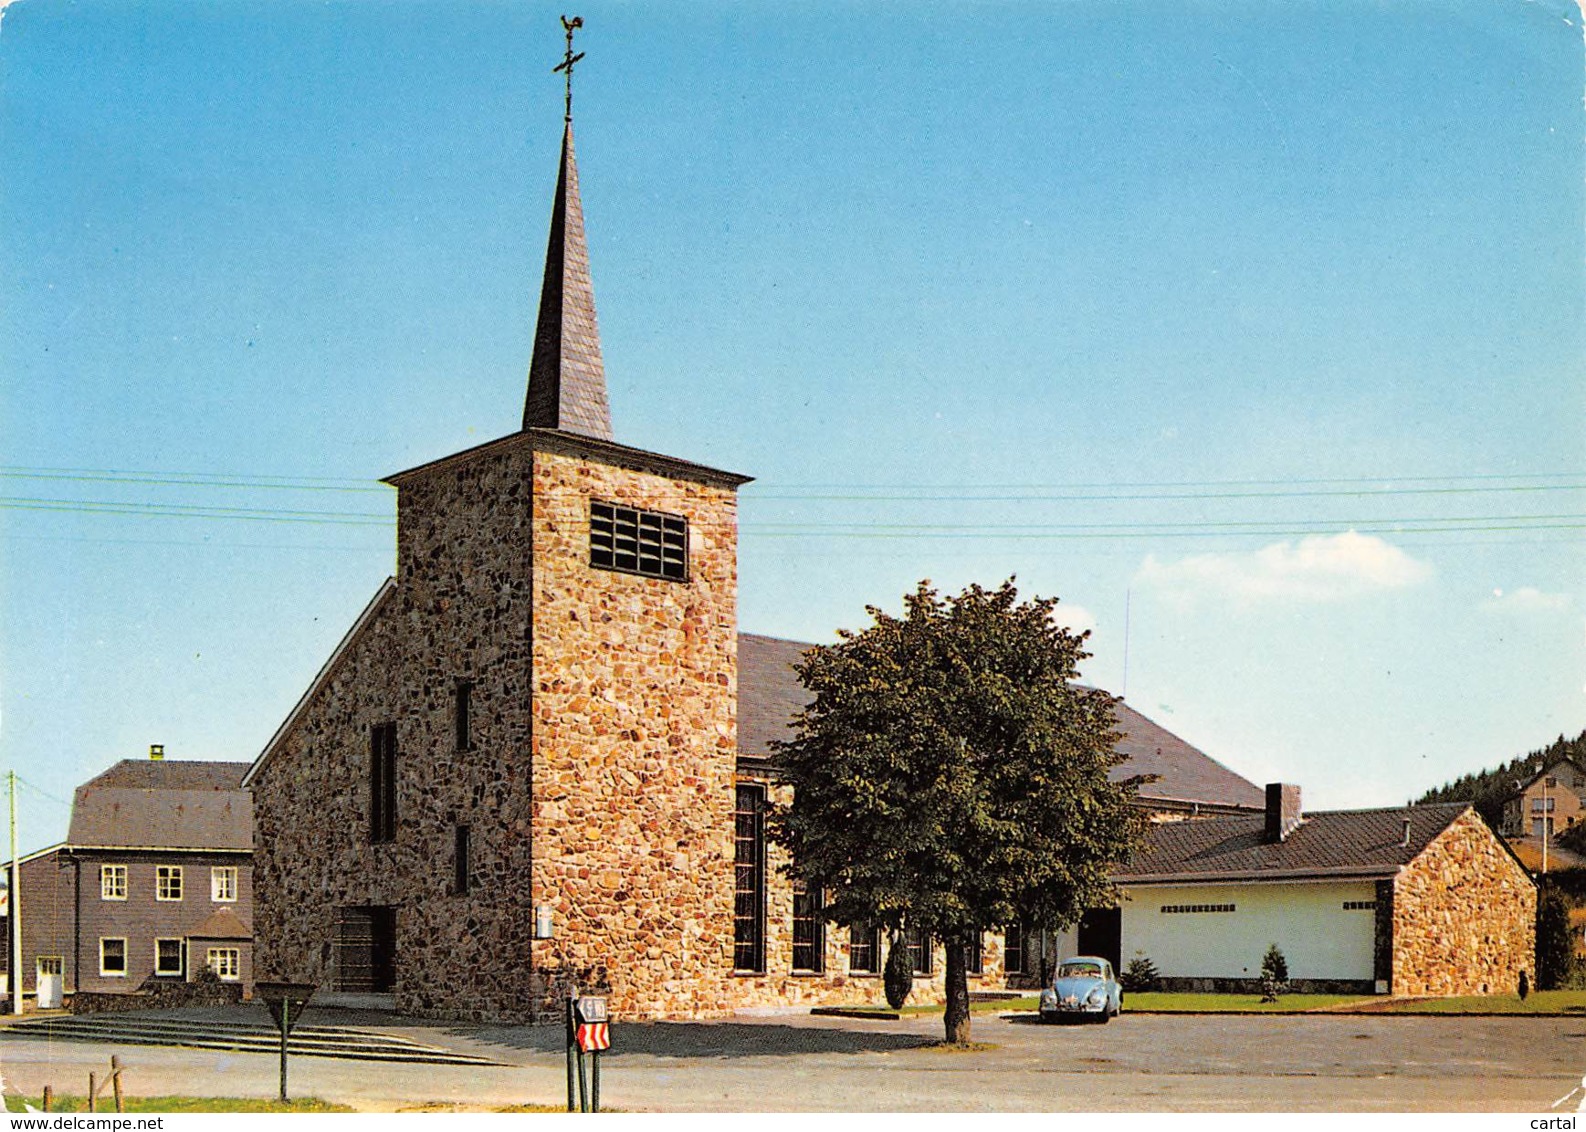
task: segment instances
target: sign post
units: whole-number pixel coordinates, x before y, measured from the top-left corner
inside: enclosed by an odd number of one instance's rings
[[[577,997],[574,991],[567,999],[567,1041],[568,1111],[574,1111],[574,1070],[575,1058],[578,1089],[578,1111],[599,1112],[600,1052],[611,1046],[606,998],[589,996]],[[587,1079],[584,1057],[585,1052],[592,1054],[592,1063]]]
[[[280,1032],[280,1054],[279,1097],[284,1104],[288,1099],[287,1084],[288,1036],[300,1017],[302,1011],[316,988],[316,984],[281,982],[256,982],[254,988],[255,994],[265,1001]]]

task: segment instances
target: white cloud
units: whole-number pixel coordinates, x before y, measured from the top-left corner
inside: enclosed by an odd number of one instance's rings
[[[1053,619],[1055,623],[1077,633],[1096,630],[1097,626],[1096,618],[1091,612],[1082,606],[1061,601],[1053,612]]]
[[[1566,594],[1544,592],[1534,587],[1525,586],[1511,591],[1495,589],[1492,595],[1482,603],[1481,608],[1488,612],[1541,613],[1562,611],[1570,607],[1571,597]]]
[[[1149,555],[1136,574],[1136,584],[1185,599],[1203,595],[1231,598],[1245,602],[1278,601],[1324,603],[1417,585],[1432,576],[1430,566],[1380,538],[1351,531],[1335,535],[1308,536],[1296,542],[1282,541],[1250,553],[1207,553],[1164,563]]]

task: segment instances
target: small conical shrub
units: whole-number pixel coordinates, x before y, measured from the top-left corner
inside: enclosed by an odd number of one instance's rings
[[[1160,983],[1160,974],[1152,961],[1142,952],[1137,952],[1128,964],[1119,979],[1121,988],[1128,992],[1147,992],[1159,989]]]
[[[905,1003],[912,989],[913,975],[913,960],[903,932],[894,932],[891,937],[883,977],[884,992],[888,1005],[894,1009],[900,1009]]]

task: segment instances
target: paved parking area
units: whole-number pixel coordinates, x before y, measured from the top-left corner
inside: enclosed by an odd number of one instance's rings
[[[959,1053],[936,1045],[942,1023],[932,1016],[877,1022],[794,1015],[710,1023],[618,1024],[614,1049],[603,1061],[602,1101],[614,1109],[674,1111],[1574,1111],[1581,1094],[1552,1109],[1586,1075],[1586,1018],[1459,1018],[1337,1015],[1241,1016],[1126,1015],[1108,1026],[1041,1026],[1026,1018],[977,1015],[973,1037],[991,1048]],[[392,1066],[301,1057],[291,1064],[292,1091],[375,1110],[446,1101],[485,1105],[530,1101],[557,1104],[566,1096],[561,1027],[492,1027],[364,1016],[346,1019],[324,1010],[313,1020],[381,1028],[506,1063],[505,1067]],[[0,1032],[0,1069],[13,1089],[81,1092],[88,1071],[106,1066],[111,1052],[121,1055],[131,1092],[273,1096],[277,1063],[269,1055],[25,1040]]]

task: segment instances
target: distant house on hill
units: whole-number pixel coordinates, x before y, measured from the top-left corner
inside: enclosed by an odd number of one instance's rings
[[[1298,787],[1272,785],[1265,814],[1154,826],[1141,852],[1113,877],[1125,894],[1119,914],[1122,959],[1141,953],[1153,961],[1169,990],[1254,990],[1268,945],[1279,944],[1298,989],[1407,995],[1457,995],[1513,992],[1523,971],[1534,981],[1536,885],[1506,846],[1468,802],[1302,814]]]
[[[40,995],[40,1005],[58,1005],[62,996],[82,992],[129,993],[151,981],[185,981],[208,966],[223,980],[252,985],[252,804],[240,782],[249,764],[153,759],[122,761],[76,789],[67,841],[20,859],[22,948],[19,965],[25,994]],[[9,922],[0,918],[3,941],[10,940]],[[10,955],[0,950],[9,977]]]
[[[1586,809],[1582,799],[1586,796],[1586,770],[1572,758],[1565,756],[1550,761],[1528,779],[1521,783],[1515,793],[1505,800],[1503,809],[1502,832],[1509,837],[1530,837],[1539,844],[1544,837],[1550,839],[1577,823]]]

